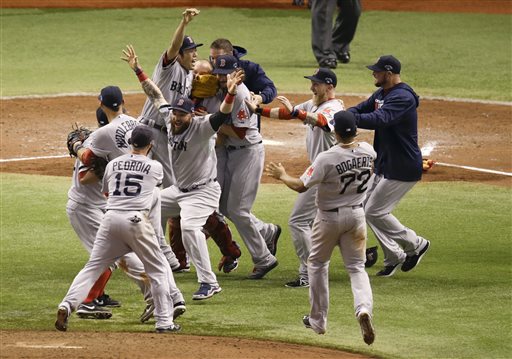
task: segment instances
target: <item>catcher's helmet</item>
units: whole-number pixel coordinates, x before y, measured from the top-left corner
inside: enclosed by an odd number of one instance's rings
[[[377,261],[378,257],[377,245],[373,247],[369,248],[366,249],[366,258],[365,267],[368,268],[372,267]]]

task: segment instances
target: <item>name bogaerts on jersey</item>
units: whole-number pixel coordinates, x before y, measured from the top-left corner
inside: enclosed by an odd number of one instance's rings
[[[129,131],[133,130],[138,124],[138,122],[133,120],[129,120],[121,123],[119,125],[116,129],[115,134],[115,139],[116,147],[119,148],[128,148],[128,145],[126,137],[126,133]]]
[[[114,159],[113,166],[113,171],[122,171],[120,170],[129,171],[140,172],[145,174],[149,174],[151,169],[151,165],[149,163],[145,162],[141,162],[137,160],[121,161],[123,160],[115,161]]]
[[[338,174],[342,174],[347,171],[358,168],[371,168],[373,165],[373,158],[370,156],[366,156],[362,157],[358,157],[347,160],[336,165],[335,167],[338,173]]]

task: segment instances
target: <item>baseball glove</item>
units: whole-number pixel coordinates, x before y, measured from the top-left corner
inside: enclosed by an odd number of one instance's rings
[[[77,154],[74,148],[75,144],[79,142],[82,143],[87,139],[92,132],[90,130],[75,123],[75,125],[71,128],[73,129],[67,136],[67,146],[69,153],[71,157],[77,157]]]
[[[192,97],[197,98],[205,98],[214,96],[217,93],[219,86],[217,77],[214,75],[198,75],[193,79],[192,86]]]
[[[91,161],[91,169],[99,180],[103,179],[103,177],[107,163],[109,163],[105,159],[100,157],[92,156]]]

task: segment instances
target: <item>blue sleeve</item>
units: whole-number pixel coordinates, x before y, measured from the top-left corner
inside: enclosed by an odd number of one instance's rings
[[[245,72],[246,78],[244,82],[248,89],[253,92],[262,96],[263,103],[266,104],[270,103],[277,95],[277,90],[272,80],[270,80],[263,70],[260,65],[249,61],[245,61],[242,65]]]
[[[402,120],[404,114],[416,107],[416,102],[412,96],[387,96],[382,106],[375,110],[356,112],[350,111],[354,113],[357,120],[357,126],[366,129],[373,129],[382,128],[394,125]],[[363,109],[368,109],[369,104],[366,104]],[[365,104],[363,103],[355,107],[357,109],[359,106]],[[375,104],[372,104],[374,109]]]

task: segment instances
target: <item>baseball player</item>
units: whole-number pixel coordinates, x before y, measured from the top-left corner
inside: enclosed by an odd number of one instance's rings
[[[133,129],[140,125],[135,119],[125,114],[124,101],[121,90],[116,86],[109,86],[102,89],[99,98],[102,110],[107,118],[108,124],[98,129],[90,136],[91,141],[88,147],[79,142],[75,143],[73,147],[78,159],[86,166],[90,167],[96,157],[100,157],[109,161],[129,152],[129,146],[127,139]],[[142,322],[146,321],[151,315],[154,308],[151,296],[151,290],[145,273],[143,264],[137,256],[130,254],[118,264],[137,283],[143,292],[147,305],[140,318]],[[177,315],[181,315],[186,310],[183,297],[176,285],[169,265],[168,278],[172,296],[174,301]],[[160,243],[165,241],[161,228],[159,207],[154,203],[149,214],[155,228],[156,233]],[[168,244],[166,252],[162,251],[169,262],[173,263],[172,259],[177,262]],[[81,222],[84,227],[93,234],[98,230],[86,222]]]
[[[153,72],[152,80],[161,91],[164,97],[168,103],[173,103],[176,98],[181,97],[188,97],[191,92],[192,76],[191,72],[197,59],[197,48],[203,44],[196,44],[192,38],[184,34],[186,26],[201,12],[194,8],[188,8],[182,14],[182,18],[173,35],[170,45],[161,56]],[[165,118],[160,114],[159,109],[154,107],[151,99],[146,99],[139,120],[142,123],[147,125],[153,129],[155,145],[152,152],[152,157],[160,162],[164,169],[164,173],[163,188],[169,187],[173,182],[171,165],[169,161],[169,153],[167,135],[169,124]]]
[[[366,218],[384,252],[384,267],[376,276],[391,277],[399,267],[404,272],[410,271],[418,264],[429,248],[430,242],[403,225],[391,212],[408,191],[422,178],[422,156],[418,145],[417,122],[417,109],[420,99],[410,86],[402,82],[400,77],[401,63],[392,54],[380,57],[374,65],[367,66],[373,73],[375,84],[379,89],[366,100],[348,110],[354,113],[360,128],[375,130],[374,147],[378,156],[375,167],[375,174],[368,192],[365,206]]]
[[[375,334],[372,322],[373,299],[369,278],[365,270],[366,225],[363,205],[376,154],[369,143],[355,141],[357,131],[353,114],[341,110],[334,115],[334,128],[339,144],[319,154],[299,179],[289,176],[281,164],[269,163],[267,170],[271,176],[282,181],[290,188],[300,193],[309,191],[313,186],[318,186],[316,200],[318,209],[312,230],[312,243],[310,255],[308,259],[308,271],[310,283],[309,296],[311,308],[310,314],[303,317],[304,325],[319,334],[326,333],[329,304],[329,283],[328,274],[330,258],[335,247],[339,246],[345,267],[349,275],[354,299],[355,315],[359,322],[365,343],[369,345],[374,342]]]
[[[237,82],[241,81],[241,73],[228,78],[227,85],[229,91],[221,105],[219,111],[211,115],[193,117],[194,106],[193,101],[185,97],[179,98],[170,106],[154,82],[145,76],[138,63],[138,59],[133,48],[128,46],[123,58],[136,73],[146,94],[152,101],[155,107],[162,111],[167,110],[171,125],[168,133],[170,150],[170,159],[176,184],[164,189],[161,194],[162,200],[162,218],[181,216],[181,231],[185,248],[196,268],[200,288],[191,296],[195,300],[202,300],[210,298],[222,290],[211,267],[209,255],[202,228],[210,216],[218,207],[220,196],[220,186],[217,179],[216,157],[214,152],[215,136],[221,125],[229,119],[231,111],[237,90]]]
[[[283,96],[276,97],[284,107],[278,108],[264,108],[256,107],[257,103],[251,102],[251,110],[266,117],[277,118],[287,120],[294,118],[302,120],[307,127],[306,146],[309,159],[311,163],[315,160],[318,154],[331,148],[335,143],[333,117],[335,113],[344,109],[343,101],[335,98],[335,90],[337,83],[337,78],[334,72],[326,68],[318,68],[312,76],[303,76],[311,81],[312,99],[293,107],[287,98]],[[316,186],[307,191],[299,193],[291,213],[288,224],[292,235],[292,239],[299,261],[299,275],[297,279],[286,283],[285,287],[309,287],[307,263],[311,247],[311,226],[316,215],[317,209],[315,202],[317,188]]]
[[[264,157],[264,148],[257,124],[257,115],[251,114],[245,100],[251,100],[251,94],[242,82],[238,87],[229,123],[222,125],[219,131],[224,137],[223,146],[216,150],[218,162],[217,167],[218,180],[222,188],[222,194],[219,208],[222,214],[226,215],[235,225],[251,255],[254,265],[253,271],[247,278],[254,279],[261,279],[270,271],[278,265],[278,261],[268,247],[265,240],[259,231],[252,216],[251,211],[257,192],[263,169]],[[218,108],[221,100],[227,93],[227,75],[238,71],[238,61],[233,55],[221,55],[216,58],[214,72],[219,78],[220,90],[216,96],[204,100],[203,105],[211,112]]]
[[[147,155],[151,149],[152,134],[150,129],[144,126],[138,126],[132,131],[129,143],[133,146],[132,153],[123,155],[114,159],[107,165],[102,183],[104,192],[108,194],[106,212],[96,237],[89,261],[75,278],[67,294],[59,306],[55,325],[58,330],[66,331],[70,314],[76,306],[84,297],[96,278],[116,259],[132,251],[143,261],[145,271],[150,280],[154,303],[154,315],[156,319],[156,332],[160,333],[180,331],[180,326],[173,323],[173,302],[168,281],[169,269],[166,259],[160,249],[154,228],[149,216],[156,192],[155,187],[159,185],[163,177],[163,171],[160,162],[148,159]]]
[[[277,94],[277,90],[272,80],[266,74],[262,67],[258,64],[248,60],[240,59],[248,53],[245,48],[238,46],[233,46],[229,40],[224,38],[220,38],[213,41],[210,46],[210,53],[209,60],[213,65],[217,57],[223,55],[232,55],[236,57],[238,61],[238,68],[244,72],[243,82],[249,90],[251,94],[251,101],[260,104],[267,104],[273,101]],[[251,213],[251,218],[258,230],[265,240],[271,253],[275,256],[277,249],[277,243],[281,233],[281,227],[278,225],[264,222]],[[258,129],[260,129],[260,116],[258,113]],[[219,146],[217,149],[218,153],[222,150]]]

